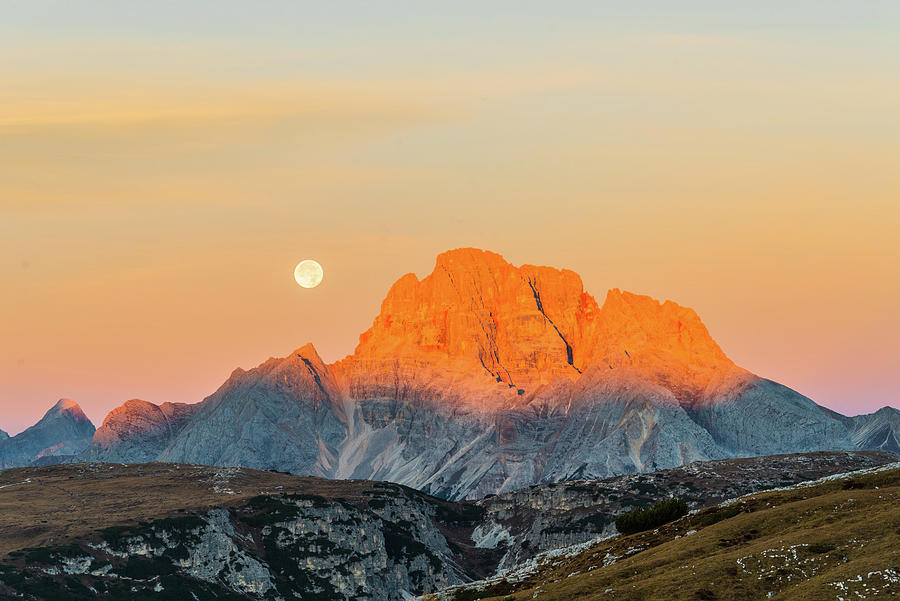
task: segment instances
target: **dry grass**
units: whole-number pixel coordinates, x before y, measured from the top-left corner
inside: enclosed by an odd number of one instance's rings
[[[362,481],[332,481],[257,470],[157,463],[124,465],[95,463],[12,469],[0,472],[0,556],[21,548],[61,544],[110,526],[129,525],[177,515],[190,510],[241,505],[249,498],[264,493],[316,494],[327,498],[363,499],[365,490],[392,485]]]
[[[457,599],[485,598],[522,601],[533,598],[557,601],[620,600],[748,600],[767,599],[815,601],[819,600],[895,598],[900,592],[900,468],[796,490],[761,493],[725,509],[710,508],[653,531],[604,541],[576,556],[547,567],[519,586],[501,586],[479,594],[461,593]]]

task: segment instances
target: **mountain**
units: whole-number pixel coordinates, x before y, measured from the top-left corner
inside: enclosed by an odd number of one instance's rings
[[[394,481],[449,499],[474,498],[539,483],[658,470],[700,460],[829,449],[890,448],[890,442],[857,433],[884,429],[828,410],[790,389],[737,367],[717,345],[693,309],[613,289],[600,306],[583,288],[580,277],[572,271],[527,265],[515,267],[496,254],[475,249],[459,249],[438,255],[433,273],[422,279],[407,273],[391,287],[371,328],[362,334],[353,355],[326,365],[311,344],[248,371],[237,370],[210,398],[163,419],[174,410],[142,403],[124,406],[104,421],[84,459],[116,461],[167,461],[273,469],[314,476]]]
[[[874,413],[852,418],[855,426],[852,439],[857,448],[880,449],[900,454],[900,411],[891,407],[884,407]]]
[[[423,601],[518,600],[530,599],[683,601],[724,599],[753,601],[772,598],[794,601],[896,598],[900,577],[897,544],[897,499],[900,494],[900,467],[896,464],[747,496],[687,514],[678,520],[634,534],[602,538],[546,553],[491,578],[422,596]]]
[[[6,432],[2,430],[0,430],[0,440],[4,440],[9,438],[9,434]]]
[[[289,599],[332,600],[367,599],[396,601],[489,577],[549,550],[615,533],[613,516],[672,494],[680,494],[697,510],[732,496],[791,485],[804,480],[882,465],[897,458],[886,452],[835,452],[698,463],[664,472],[532,487],[477,502],[449,502],[392,483],[320,479],[246,469],[172,464],[72,464],[6,470],[0,474],[0,507],[16,508],[0,513],[0,597],[27,599]]]
[[[83,412],[77,403],[68,399],[61,399],[34,425],[17,435],[0,440],[0,468],[27,466],[35,462],[54,463],[62,461],[83,451],[91,441],[96,429]]]
[[[89,460],[101,455],[108,461],[119,461],[124,462],[139,461],[148,455],[160,453],[164,450],[194,412],[196,406],[180,403],[165,403],[158,405],[139,399],[132,399],[110,412],[94,434],[90,447],[79,458],[83,460]]]

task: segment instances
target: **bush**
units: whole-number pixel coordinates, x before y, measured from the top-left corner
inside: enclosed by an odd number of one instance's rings
[[[688,506],[684,498],[671,498],[657,503],[648,508],[640,508],[617,517],[615,521],[616,528],[623,534],[630,534],[651,529],[667,523],[687,514]]]
[[[836,545],[832,543],[828,542],[819,542],[808,545],[807,549],[810,553],[817,554],[827,553],[836,549]]]

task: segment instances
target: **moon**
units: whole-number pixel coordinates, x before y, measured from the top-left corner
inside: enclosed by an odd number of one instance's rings
[[[320,284],[324,275],[323,269],[319,263],[310,259],[306,259],[297,264],[294,271],[294,278],[299,285],[304,288],[314,288]]]

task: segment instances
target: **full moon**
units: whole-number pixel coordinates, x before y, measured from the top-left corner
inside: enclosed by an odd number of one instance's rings
[[[300,262],[295,268],[294,273],[294,277],[296,281],[301,287],[308,288],[313,288],[317,286],[321,283],[324,274],[323,269],[319,263],[313,260],[306,259]]]

